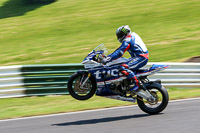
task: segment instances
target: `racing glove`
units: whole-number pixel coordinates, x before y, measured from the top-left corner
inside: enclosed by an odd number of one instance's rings
[[[108,57],[104,57],[102,63],[105,64],[111,61],[111,57],[107,56]]]

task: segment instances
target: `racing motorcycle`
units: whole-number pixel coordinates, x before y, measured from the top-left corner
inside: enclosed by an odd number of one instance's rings
[[[133,84],[127,77],[122,74],[120,70],[120,65],[124,64],[128,59],[122,57],[106,64],[104,64],[101,62],[107,52],[107,50],[104,44],[100,44],[100,45],[90,52],[82,62],[84,64],[85,70],[79,70],[71,76],[68,82],[68,91],[72,97],[78,100],[86,100],[90,98],[95,94],[99,96],[126,101],[133,102],[137,101],[139,108],[143,111],[149,114],[157,114],[164,110],[168,103],[169,98],[167,90],[161,85],[161,81],[159,80],[154,81],[150,81],[147,77],[157,72],[165,69],[169,67],[168,65],[153,65],[148,69],[144,69],[132,70],[136,75],[139,81],[140,88],[139,91],[134,92],[129,90]]]

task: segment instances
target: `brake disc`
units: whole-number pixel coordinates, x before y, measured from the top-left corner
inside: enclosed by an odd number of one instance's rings
[[[86,91],[88,91],[90,86],[88,82],[86,82],[84,86],[82,87],[84,88],[79,87],[81,86],[80,83],[80,79],[79,79],[75,81],[74,88],[78,93],[83,94],[88,92]]]

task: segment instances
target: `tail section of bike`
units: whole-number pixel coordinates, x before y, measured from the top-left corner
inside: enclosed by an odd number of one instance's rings
[[[148,69],[139,69],[135,71],[135,72],[137,76],[137,77],[146,76],[154,74],[159,71],[161,71],[171,66],[165,65],[158,65],[154,64]]]

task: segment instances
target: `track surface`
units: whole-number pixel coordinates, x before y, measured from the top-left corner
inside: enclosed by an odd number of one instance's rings
[[[104,110],[65,114],[53,116],[22,119],[0,121],[0,133],[200,133],[200,99],[193,100],[174,102],[170,102],[167,108],[163,112],[162,114],[156,115],[151,116],[144,113],[136,106],[127,107]]]

